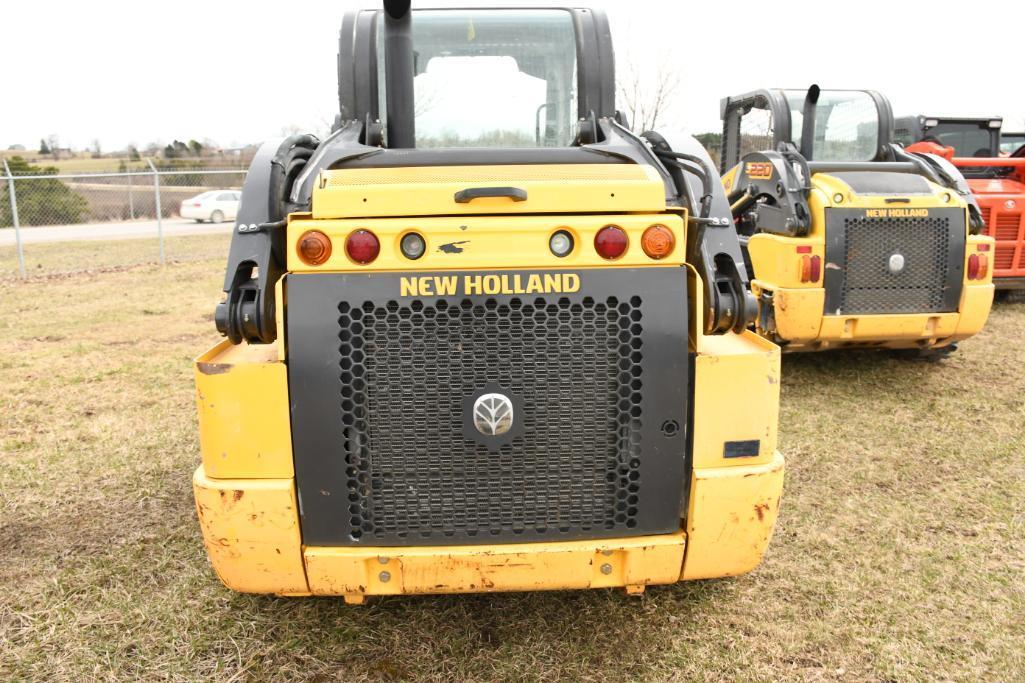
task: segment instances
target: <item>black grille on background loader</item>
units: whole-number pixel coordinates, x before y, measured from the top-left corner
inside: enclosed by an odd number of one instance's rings
[[[825,315],[940,313],[957,310],[962,287],[965,249],[965,218],[962,209],[930,209],[927,216],[899,215],[882,217],[868,216],[864,209],[828,209],[826,230]]]
[[[305,543],[331,545],[426,545],[560,540],[660,533],[677,530],[684,482],[685,435],[664,430],[666,422],[685,426],[687,390],[686,294],[684,272],[676,267],[583,272],[580,291],[572,294],[420,297],[397,298],[397,276],[334,275],[290,276],[288,283],[289,370],[295,457]],[[516,398],[517,436],[497,447],[467,434],[466,401],[489,386]]]

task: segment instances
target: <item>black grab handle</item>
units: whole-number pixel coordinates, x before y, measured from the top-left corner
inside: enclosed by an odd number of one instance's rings
[[[454,194],[454,199],[456,203],[468,203],[475,199],[484,198],[504,197],[512,199],[515,203],[527,200],[528,194],[526,190],[514,187],[481,187],[479,188],[471,188],[460,190]]]

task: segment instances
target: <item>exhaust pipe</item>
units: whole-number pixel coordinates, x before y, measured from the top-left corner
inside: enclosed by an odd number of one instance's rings
[[[811,161],[813,157],[817,105],[820,94],[820,89],[818,85],[814,84],[809,88],[804,102],[802,114],[802,131],[800,143],[800,151],[806,160]]]
[[[414,93],[414,61],[411,26],[411,0],[385,0],[384,5],[385,14],[384,35],[387,130],[387,143],[389,148],[415,148]]]

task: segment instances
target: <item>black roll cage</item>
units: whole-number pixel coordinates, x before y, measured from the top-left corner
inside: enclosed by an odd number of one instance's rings
[[[339,121],[355,119],[370,124],[381,120],[378,79],[379,61],[385,57],[377,53],[378,31],[385,9],[358,9],[344,13],[339,39],[338,71]],[[607,16],[604,10],[567,6],[524,5],[493,8],[497,10],[561,10],[570,13],[574,27],[577,73],[577,118],[582,121],[615,116],[615,84],[614,61],[611,32]],[[482,8],[468,7],[416,7],[411,13],[422,11],[468,11]]]
[[[871,90],[831,90],[827,92],[852,92],[868,94],[875,104],[878,116],[877,148],[872,159],[863,161],[817,160],[813,157],[817,106],[821,91],[817,85],[812,85],[806,93],[802,111],[802,126],[799,147],[793,141],[791,107],[784,89],[764,89],[721,100],[720,111],[723,121],[720,168],[723,175],[735,168],[727,195],[734,221],[745,235],[754,230],[792,236],[805,236],[811,228],[811,213],[808,203],[814,173],[900,173],[916,175],[953,190],[969,204],[969,229],[976,235],[983,227],[981,211],[962,173],[949,162],[935,155],[908,152],[892,141],[895,122],[889,101],[879,93]],[[771,146],[745,154],[741,165],[741,118],[755,108],[768,110],[773,117]]]
[[[793,144],[806,161],[814,161],[813,144],[816,121],[815,111],[820,91],[817,85],[812,85],[807,92],[804,105],[803,127],[798,141],[793,141],[791,109],[786,93],[798,90],[780,88],[756,90],[736,96],[723,98],[720,103],[720,115],[723,122],[720,169],[723,174],[739,162],[741,141],[740,128],[742,117],[753,109],[766,109],[770,112],[773,122],[772,150],[779,149],[781,144]],[[826,92],[855,92],[868,94],[875,104],[878,116],[877,150],[874,158],[864,161],[877,161],[889,158],[888,147],[893,138],[894,122],[892,108],[888,100],[878,92],[873,90],[835,89]]]

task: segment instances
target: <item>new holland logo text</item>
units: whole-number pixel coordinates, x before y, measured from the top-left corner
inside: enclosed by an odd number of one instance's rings
[[[581,286],[580,275],[573,273],[517,273],[511,274],[405,276],[400,279],[400,296],[406,297],[441,296],[463,296],[509,294],[532,294],[571,293],[579,291]]]
[[[928,209],[892,208],[890,209],[867,209],[865,213],[867,218],[895,218],[918,217],[928,217],[929,213]]]

